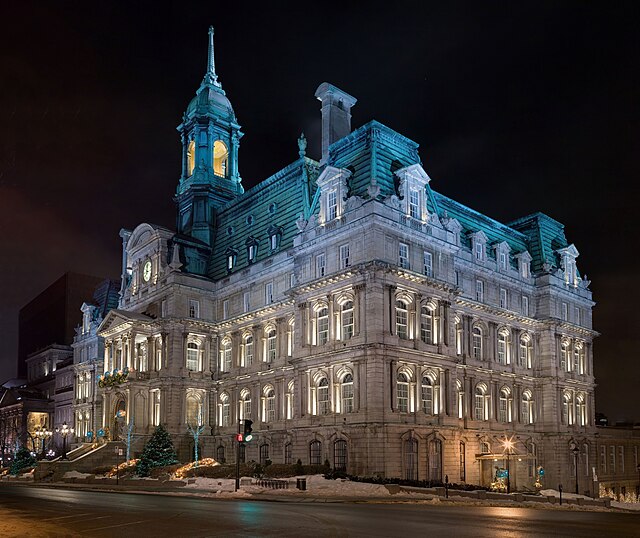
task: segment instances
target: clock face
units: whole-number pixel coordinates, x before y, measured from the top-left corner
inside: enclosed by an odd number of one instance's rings
[[[143,270],[143,279],[147,282],[150,280],[152,269],[151,261],[147,261],[144,265]]]

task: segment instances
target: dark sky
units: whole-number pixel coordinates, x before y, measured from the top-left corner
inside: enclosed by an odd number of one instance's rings
[[[245,134],[240,149],[240,171],[246,189],[297,158],[296,139],[303,129],[309,139],[309,156],[319,158],[320,105],[313,95],[320,82],[329,81],[358,98],[353,114],[354,128],[374,118],[419,143],[421,158],[436,190],[503,222],[539,210],[566,224],[567,239],[579,249],[578,268],[591,279],[595,301],[594,328],[603,334],[596,342],[597,409],[613,420],[640,420],[640,284],[638,192],[640,141],[640,48],[637,30],[640,17],[634,3],[544,2],[343,2],[22,2],[3,7],[0,25],[0,380],[13,375],[17,346],[17,310],[67,270],[118,278],[120,263],[120,228],[150,222],[174,228],[173,194],[179,177],[181,154],[176,126],[205,73],[208,25],[216,26],[216,69]]]

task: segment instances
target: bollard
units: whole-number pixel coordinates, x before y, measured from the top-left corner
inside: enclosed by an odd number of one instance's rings
[[[448,475],[445,475],[445,498],[448,499],[448,486],[449,482]]]
[[[559,490],[559,504],[561,507],[562,503],[562,484],[559,484],[558,488]]]

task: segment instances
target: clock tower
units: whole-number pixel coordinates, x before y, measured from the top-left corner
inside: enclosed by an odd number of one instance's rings
[[[182,144],[182,170],[175,198],[177,206],[177,229],[179,233],[189,235],[211,246],[213,241],[217,209],[243,192],[238,167],[238,151],[240,139],[243,135],[237,122],[232,106],[223,89],[216,73],[214,55],[214,29],[209,27],[208,59],[207,70],[204,78],[194,97],[189,104],[177,129],[180,133]]]

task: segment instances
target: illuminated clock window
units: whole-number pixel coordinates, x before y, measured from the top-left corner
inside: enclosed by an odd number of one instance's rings
[[[192,175],[195,168],[195,141],[191,140],[188,145],[187,152],[187,162],[188,176]]]
[[[149,260],[144,264],[143,271],[143,278],[146,283],[150,280],[151,276],[152,269],[152,265],[150,260]]]
[[[213,153],[213,166],[214,174],[219,176],[226,177],[227,175],[228,155],[229,153],[226,145],[221,140],[217,140],[214,142]]]

